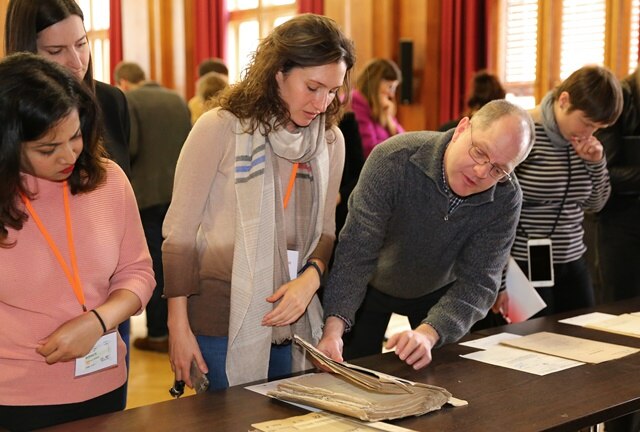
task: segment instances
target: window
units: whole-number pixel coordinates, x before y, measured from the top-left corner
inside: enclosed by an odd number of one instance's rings
[[[110,5],[109,0],[76,0],[80,6],[84,14],[84,22],[91,50],[93,67],[93,73],[94,79],[99,80],[106,83],[110,83],[110,42],[109,38],[110,16]]]
[[[239,80],[260,40],[270,33],[273,28],[295,16],[297,12],[296,0],[227,0],[227,8],[229,12],[229,23],[227,31],[227,61],[229,69],[229,78],[232,83]]]
[[[632,0],[631,7],[631,24],[630,37],[629,60],[629,73],[633,72],[637,66],[639,54],[640,22],[640,0]]]
[[[505,25],[499,38],[499,51],[498,68],[509,99],[526,108],[531,108],[552,88],[576,70],[587,64],[596,64],[608,66],[617,76],[622,77],[635,69],[638,59],[640,0],[502,0],[501,13]]]
[[[507,91],[507,99],[524,107],[529,108],[535,106],[535,100],[533,92],[533,85],[536,79],[536,66],[538,14],[538,0],[512,0],[506,3],[506,11],[504,16],[508,17],[505,24],[504,48],[505,52],[504,78],[502,80]]]
[[[563,0],[562,5],[561,49],[560,58],[560,80],[564,80],[573,72],[586,64],[594,64],[603,65],[605,52],[605,31],[606,7],[605,0]]]

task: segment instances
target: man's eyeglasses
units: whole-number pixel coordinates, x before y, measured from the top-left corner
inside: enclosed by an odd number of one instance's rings
[[[471,144],[469,150],[469,154],[474,161],[475,162],[480,165],[490,164],[491,168],[489,174],[491,177],[499,182],[504,182],[512,180],[510,174],[501,168],[493,164],[490,160],[489,156],[482,150],[478,147],[474,145],[472,135],[471,123],[469,124],[470,132],[470,138]]]

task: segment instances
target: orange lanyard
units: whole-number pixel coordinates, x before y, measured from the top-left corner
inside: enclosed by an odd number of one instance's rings
[[[299,165],[299,163],[294,163],[292,169],[290,177],[286,194],[283,201],[284,209],[286,209],[293,189],[298,169]]]
[[[72,287],[77,299],[82,307],[83,311],[87,311],[85,304],[85,299],[78,271],[72,231],[68,192],[68,185],[66,181],[63,184],[63,198],[65,214],[66,229],[68,246],[71,260],[72,273],[66,263],[55,243],[46,229],[32,205],[30,201],[25,195],[21,194],[21,198],[27,209],[58,261],[68,280]]]

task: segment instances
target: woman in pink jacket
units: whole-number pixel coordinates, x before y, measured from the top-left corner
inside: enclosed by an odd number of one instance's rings
[[[368,63],[358,76],[356,88],[352,93],[352,108],[357,121],[362,143],[365,159],[370,154],[374,147],[391,136],[404,132],[403,128],[396,118],[396,90],[402,79],[400,70],[393,61],[384,59],[375,59]]]

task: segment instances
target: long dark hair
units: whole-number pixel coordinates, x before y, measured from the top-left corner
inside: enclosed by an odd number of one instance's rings
[[[291,118],[288,108],[279,95],[279,87],[275,77],[278,72],[287,73],[297,67],[314,67],[344,61],[347,67],[344,84],[347,95],[350,88],[350,72],[355,62],[355,52],[352,41],[345,36],[334,21],[326,17],[312,14],[301,14],[276,27],[269,36],[260,42],[251,63],[244,72],[242,80],[222,92],[219,99],[221,107],[231,112],[237,117],[247,121],[247,132],[253,132],[261,126],[261,131],[268,133],[272,128],[272,122],[275,117],[275,127],[285,126]],[[325,111],[327,128],[338,123],[345,102],[336,97]]]
[[[66,69],[42,57],[29,53],[17,53],[0,60],[0,144],[0,237],[0,247],[12,247],[7,243],[8,227],[19,231],[27,217],[19,196],[20,192],[31,198],[36,198],[34,191],[29,191],[21,176],[20,170],[23,142],[40,139],[74,110],[78,111],[83,141],[83,149],[76,162],[74,170],[68,179],[71,193],[75,194],[95,190],[106,178],[106,170],[104,166],[101,125],[93,94]]]
[[[8,5],[5,26],[5,54],[9,55],[16,52],[26,51],[37,54],[37,36],[39,32],[73,15],[79,16],[84,21],[83,12],[75,0],[10,0]],[[93,92],[95,87],[92,72],[92,58],[90,54],[87,72],[82,80]]]

